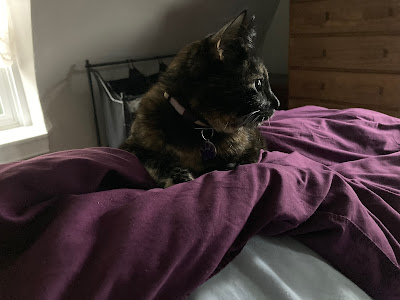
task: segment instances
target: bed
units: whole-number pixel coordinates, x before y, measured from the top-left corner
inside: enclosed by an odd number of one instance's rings
[[[220,272],[198,288],[190,295],[189,299],[196,300],[206,300],[229,299],[233,300],[252,299],[278,299],[282,300],[291,299],[371,299],[367,294],[350,280],[335,269],[319,255],[293,238],[289,237],[265,237],[257,235],[250,239],[239,255]]]
[[[270,121],[263,124],[260,129],[270,148],[260,153],[260,163],[240,166],[232,171],[217,171],[206,174],[192,181],[163,189],[154,188],[154,183],[135,156],[122,150],[101,147],[58,152],[15,163],[0,165],[0,299],[292,299],[400,299],[400,119],[364,109],[329,109],[311,106],[277,112]]]

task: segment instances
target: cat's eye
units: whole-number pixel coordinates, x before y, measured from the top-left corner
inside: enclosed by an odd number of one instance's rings
[[[263,83],[261,79],[256,79],[255,82],[255,87],[258,92],[261,92],[262,91]]]

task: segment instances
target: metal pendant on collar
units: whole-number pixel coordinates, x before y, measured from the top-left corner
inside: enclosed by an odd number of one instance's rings
[[[213,137],[214,133],[214,130],[212,129],[204,129],[201,131],[201,135],[204,140],[204,143],[200,150],[200,153],[203,160],[205,161],[216,158],[217,152],[215,145],[209,140]],[[204,136],[206,131],[210,132],[210,136],[208,137]]]

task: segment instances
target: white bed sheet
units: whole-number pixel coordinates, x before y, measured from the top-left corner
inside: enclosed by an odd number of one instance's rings
[[[363,299],[371,299],[367,294],[346,277],[332,267],[317,254],[307,247],[293,239],[288,237],[270,238],[255,236],[248,243],[236,258],[218,274],[206,282],[190,295],[189,300],[217,300],[272,299],[276,300],[309,299],[321,300],[330,299],[356,300]]]

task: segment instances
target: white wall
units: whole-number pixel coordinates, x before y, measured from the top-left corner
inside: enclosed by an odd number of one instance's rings
[[[251,13],[255,12],[261,35],[271,20],[269,7],[274,7],[278,1],[235,0],[212,1],[198,0],[154,0],[150,1],[138,0],[43,0],[31,2],[33,44],[37,85],[49,132],[50,151],[96,146],[96,139],[91,102],[83,60],[88,59],[93,63],[121,59],[174,53],[187,43],[214,31],[224,24],[230,16],[237,14],[242,9],[248,7]]]

